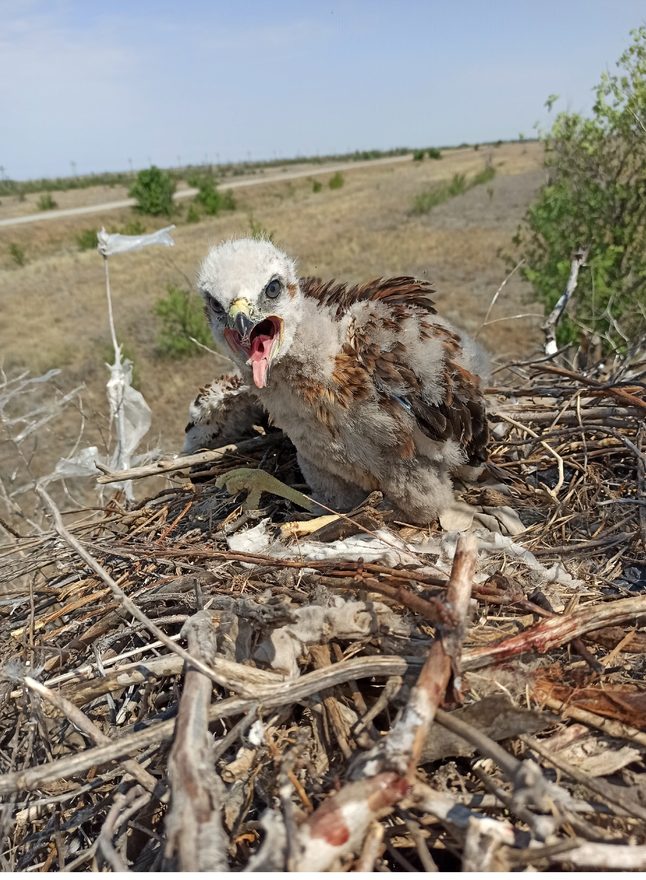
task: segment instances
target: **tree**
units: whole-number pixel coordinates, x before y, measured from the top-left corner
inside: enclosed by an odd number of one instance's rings
[[[143,213],[154,215],[163,215],[170,216],[173,209],[173,196],[175,189],[175,182],[171,175],[152,165],[150,168],[140,171],[129,191],[129,195],[137,200],[137,209]]]
[[[572,252],[583,246],[589,247],[588,267],[579,276],[575,315],[564,316],[558,331],[559,344],[580,339],[581,332],[598,333],[608,348],[622,350],[646,333],[646,26],[631,32],[632,43],[617,62],[618,74],[603,73],[596,89],[592,119],[561,111],[544,139],[549,177],[527,214],[515,240],[526,260],[525,275],[550,311],[566,286]],[[549,96],[548,110],[557,97]]]

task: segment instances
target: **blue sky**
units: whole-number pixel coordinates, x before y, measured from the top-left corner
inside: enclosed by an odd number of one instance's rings
[[[591,91],[603,69],[612,67],[629,40],[629,30],[646,22],[645,0],[396,0],[329,0],[322,2],[287,0],[153,0],[0,0],[0,164],[12,178],[65,174],[80,173],[182,163],[339,152],[372,147],[439,145],[531,135],[535,122],[547,120],[544,101],[551,92],[561,95],[560,107],[586,112],[591,104]]]

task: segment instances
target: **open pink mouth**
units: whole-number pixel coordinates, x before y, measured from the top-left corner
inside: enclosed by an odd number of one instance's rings
[[[226,328],[224,334],[227,341],[233,351],[242,351],[248,358],[247,363],[251,365],[255,385],[259,388],[266,387],[268,375],[272,357],[280,342],[282,323],[278,317],[269,317],[255,325],[249,334],[243,337],[234,329]]]

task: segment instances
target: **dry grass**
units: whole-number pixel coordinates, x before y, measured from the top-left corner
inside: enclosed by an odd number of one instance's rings
[[[177,228],[175,250],[149,250],[111,261],[117,332],[137,364],[138,385],[153,407],[153,437],[169,450],[180,445],[187,404],[197,387],[210,379],[214,368],[208,355],[181,362],[165,362],[155,356],[156,321],[152,308],[170,283],[191,286],[199,262],[211,244],[225,237],[249,234],[248,214],[276,233],[276,242],[298,258],[302,272],[358,280],[379,275],[411,273],[434,280],[440,309],[470,331],[478,327],[506,271],[497,250],[509,247],[511,235],[541,178],[539,145],[529,144],[448,154],[441,160],[357,169],[345,174],[344,188],[313,193],[308,178],[237,191],[238,211]],[[74,238],[79,231],[104,221],[108,229],[123,226],[133,215],[125,211],[0,230],[0,281],[3,291],[3,319],[0,329],[0,347],[5,368],[25,366],[37,373],[53,366],[62,367],[71,382],[86,381],[88,406],[103,409],[105,373],[103,358],[108,356],[109,345],[101,261],[93,251],[79,252]],[[482,186],[445,204],[425,217],[412,217],[410,209],[414,196],[433,182],[460,173],[472,174],[482,168],[490,152],[497,170],[491,199]],[[482,340],[503,357],[524,354],[539,339],[536,318],[495,324],[483,331]],[[537,310],[524,304],[524,286],[514,277],[492,318]],[[7,250],[11,241],[26,249],[27,266],[13,268]],[[69,199],[104,199],[104,187],[101,192],[71,191]],[[63,197],[53,194],[63,207]]]

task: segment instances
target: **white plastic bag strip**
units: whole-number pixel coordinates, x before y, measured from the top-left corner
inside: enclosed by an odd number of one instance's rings
[[[119,470],[126,469],[130,466],[131,458],[140,441],[149,430],[151,423],[151,411],[142,394],[131,386],[132,364],[127,360],[120,364],[110,365],[111,374],[107,384],[107,394],[110,406],[111,415],[117,422],[117,447],[111,461],[112,468]]]
[[[123,470],[131,466],[135,450],[151,426],[151,411],[142,394],[131,386],[132,365],[130,361],[120,362],[120,351],[117,358],[119,362],[109,366],[110,376],[107,387],[111,416],[116,425],[117,441],[115,450],[109,460],[100,454],[96,446],[83,449],[72,457],[61,459],[57,464],[54,472],[46,481],[76,477],[95,475],[100,472],[97,463],[104,469],[115,470]],[[114,487],[123,489],[129,501],[134,498],[131,481],[115,484]],[[136,457],[143,459],[156,457],[157,451]]]
[[[46,424],[60,414],[63,408],[69,401],[73,399],[84,389],[85,385],[79,385],[62,397],[54,400],[50,403],[46,405],[40,406],[20,419],[5,420],[5,423],[11,425],[20,422],[28,422],[19,434],[14,437],[14,442],[19,444],[28,436],[38,431]],[[42,416],[35,420],[38,415]]]
[[[54,473],[48,478],[46,482],[54,480],[81,476],[81,477],[99,474],[100,472],[95,463],[97,462],[106,465],[96,446],[92,446],[83,449],[73,457],[60,459],[56,465]]]
[[[127,360],[120,362],[120,349],[117,353],[117,362],[110,366],[110,378],[107,384],[107,394],[112,418],[116,426],[117,444],[110,463],[112,469],[123,470],[130,468],[132,455],[140,441],[150,428],[151,420],[151,411],[142,394],[131,386],[132,372],[132,363]],[[129,501],[134,499],[131,480],[121,485]]]
[[[170,247],[174,246],[174,241],[170,233],[176,226],[170,225],[153,233],[131,236],[116,233],[110,234],[102,228],[97,234],[99,252],[106,257],[116,254],[125,253],[153,245],[160,245]]]

